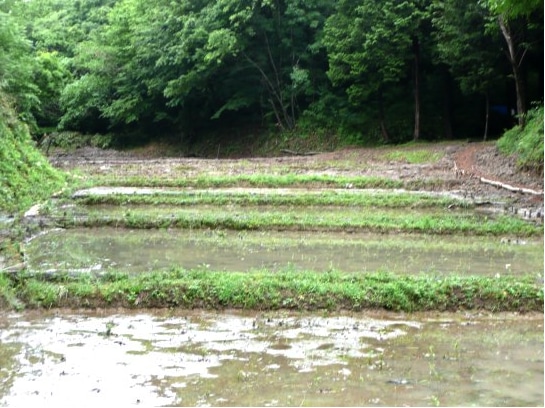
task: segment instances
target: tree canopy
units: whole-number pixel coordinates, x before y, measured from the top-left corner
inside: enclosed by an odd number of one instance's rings
[[[14,98],[17,111],[37,136],[45,129],[61,129],[103,133],[156,135],[160,133],[179,134],[191,140],[202,138],[212,131],[228,131],[234,127],[251,125],[282,131],[326,131],[354,141],[387,142],[497,134],[523,119],[532,101],[543,102],[543,0],[482,0],[469,3],[458,0],[313,0],[176,0],[34,0],[30,1],[2,0],[0,4],[0,89]]]

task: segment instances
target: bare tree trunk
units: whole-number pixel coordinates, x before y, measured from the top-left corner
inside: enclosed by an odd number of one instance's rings
[[[382,89],[379,89],[378,94],[378,102],[379,118],[381,133],[384,143],[389,143],[391,139],[386,124],[383,101]]]
[[[269,103],[270,103],[276,118],[278,126],[283,130],[285,130],[283,123],[277,108],[274,102],[270,97],[269,99]]]
[[[452,94],[451,79],[447,69],[445,67],[443,74],[443,83],[444,87],[443,98],[443,121],[444,137],[448,140],[453,138],[452,124],[451,101]]]
[[[490,105],[489,94],[487,91],[485,94],[485,105],[486,103],[485,112],[485,127],[484,132],[483,141],[486,141],[488,136],[489,122],[489,117]]]
[[[265,72],[258,64],[245,54],[244,53],[245,58],[259,71],[266,86],[269,92],[269,96],[268,100],[272,107],[274,113],[277,120],[277,124],[283,129],[287,128],[290,129],[292,128],[292,121],[290,121],[284,104],[282,98],[281,90],[276,86]],[[282,121],[282,115],[285,118]]]
[[[526,52],[525,50],[520,57],[517,56],[516,44],[508,24],[502,16],[498,16],[499,25],[503,36],[507,44],[508,50],[507,55],[512,69],[515,82],[517,111],[518,124],[523,127],[525,124],[525,117],[527,110],[525,98],[526,99],[524,82],[522,77],[520,68]]]
[[[269,58],[271,66],[273,69],[276,85],[275,93],[277,97],[278,104],[284,118],[285,124],[286,127],[291,130],[294,126],[294,122],[293,118],[289,114],[286,105],[284,101],[284,96],[282,90],[283,87],[279,72],[276,66],[275,61],[272,54],[270,44],[267,36],[265,33],[265,38],[267,46],[267,51]]]
[[[414,111],[414,129],[413,140],[418,141],[420,137],[420,72],[420,46],[418,38],[414,36],[413,41],[414,63],[414,104],[415,102]]]

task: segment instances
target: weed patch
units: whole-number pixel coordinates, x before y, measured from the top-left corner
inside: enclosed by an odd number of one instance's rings
[[[383,158],[388,161],[400,162],[412,164],[437,163],[444,155],[444,153],[435,151],[427,150],[399,150],[395,151],[389,152],[384,155]]]

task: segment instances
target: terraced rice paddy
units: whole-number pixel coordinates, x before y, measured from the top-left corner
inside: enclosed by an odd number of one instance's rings
[[[427,279],[459,279],[462,285],[472,279],[481,279],[482,287],[491,287],[489,279],[504,280],[519,279],[524,291],[537,293],[537,302],[543,296],[538,285],[543,277],[543,225],[522,219],[507,210],[511,201],[496,195],[476,197],[464,190],[459,181],[443,169],[444,154],[425,155],[432,162],[391,166],[391,154],[378,152],[374,162],[360,163],[353,154],[336,160],[302,159],[201,160],[187,159],[144,160],[131,158],[113,160],[99,159],[59,163],[73,174],[79,187],[68,190],[41,208],[35,219],[40,231],[23,245],[27,263],[34,280],[43,272],[71,276],[99,277],[105,274],[123,277],[183,270],[201,273],[227,273],[294,274],[316,274],[331,272],[365,278],[375,274],[418,279],[417,287]],[[487,304],[486,296],[477,294],[483,307],[497,309],[500,303]],[[510,309],[514,304],[508,299],[502,308]],[[351,303],[344,299],[338,304],[345,307]],[[62,306],[60,299],[52,304]]]
[[[25,219],[29,237],[21,246],[26,269],[1,277],[5,306],[31,310],[4,316],[0,322],[1,404],[98,404],[115,401],[121,404],[182,405],[347,406],[543,405],[543,226],[540,220],[524,220],[510,210],[513,201],[503,194],[474,195],[449,173],[445,155],[430,156],[436,162],[410,165],[390,164],[391,156],[381,153],[377,162],[360,163],[349,155],[343,160],[321,159],[233,160],[90,160],[57,164],[74,174],[74,184]],[[93,349],[92,364],[84,357]]]

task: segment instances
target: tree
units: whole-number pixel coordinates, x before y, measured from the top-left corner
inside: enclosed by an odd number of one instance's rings
[[[392,0],[289,0],[35,0],[29,1],[1,0],[2,22],[0,29],[0,87],[14,95],[20,113],[30,124],[35,116],[39,125],[89,132],[129,132],[154,135],[158,129],[190,139],[212,132],[224,132],[241,125],[264,125],[290,131],[302,123],[307,129],[324,123],[337,133],[349,132],[359,140],[370,123],[377,124],[365,136],[389,142],[435,135],[443,92],[442,82],[451,81],[453,113],[462,106],[473,113],[475,92],[485,95],[498,74],[513,73],[521,112],[527,100],[541,98],[536,86],[527,86],[529,95],[524,97],[525,81],[543,81],[542,49],[534,44],[543,28],[538,0],[485,0],[468,5],[459,0],[416,0],[411,2]],[[503,42],[510,66],[497,65],[498,45]],[[463,93],[461,96],[450,77],[454,77]],[[483,32],[483,21],[489,21],[487,31]]]
[[[458,82],[462,91],[469,95],[477,93],[485,96],[485,112],[484,141],[488,136],[490,103],[489,92],[492,86],[498,83],[499,75],[495,68],[497,57],[497,45],[493,38],[485,33],[487,10],[479,3],[470,4],[462,0],[445,0],[434,2],[432,23],[436,29],[435,33],[436,45],[439,60],[448,67],[453,76]]]
[[[33,75],[33,81],[36,85],[38,89],[38,96],[40,103],[32,112],[39,127],[56,127],[62,115],[60,100],[61,93],[65,86],[71,78],[70,73],[63,63],[61,58],[57,52],[40,51],[35,54],[35,69]]]
[[[31,111],[38,106],[39,102],[37,95],[39,91],[37,87],[32,80],[35,62],[30,51],[30,44],[26,37],[22,26],[12,14],[10,2],[2,2],[0,5],[0,90],[12,96],[15,101],[15,106],[20,118],[29,125],[34,126],[34,120]]]
[[[75,118],[74,111],[85,107],[73,107],[61,106],[63,101],[62,96],[68,86],[73,89],[72,80],[77,81],[88,73],[87,68],[77,64],[79,51],[86,49],[80,47],[84,41],[88,42],[93,32],[104,24],[107,6],[111,5],[116,0],[89,0],[84,2],[69,0],[35,0],[28,2],[14,1],[12,5],[11,13],[17,21],[22,33],[26,33],[28,46],[24,53],[29,60],[24,65],[29,72],[28,85],[34,87],[33,92],[35,99],[30,108],[30,121],[36,119],[38,126],[55,127],[59,122],[64,110],[73,110],[67,115]],[[83,98],[76,98],[80,103]],[[70,100],[68,96],[63,100]],[[33,131],[38,130],[34,126]]]
[[[387,88],[402,81],[412,65],[414,105],[414,126],[413,139],[418,140],[420,136],[420,84],[421,78],[420,67],[422,42],[421,37],[422,24],[426,16],[426,4],[419,2],[407,2],[368,0],[359,1],[351,0],[344,0],[338,3],[337,12],[327,20],[324,41],[328,51],[330,67],[328,74],[334,84],[346,86],[349,97],[354,103],[363,103],[373,95],[376,99],[382,137],[386,143],[390,140],[385,118],[383,102],[383,95]]]
[[[121,0],[107,13],[107,23],[89,34],[88,38],[77,47],[72,62],[78,73],[77,79],[65,89],[62,100],[67,110],[60,125],[67,126],[80,126],[87,117],[97,115],[109,121],[110,126],[140,125],[155,120],[171,121],[190,134],[201,124],[220,119],[231,113],[242,112],[251,113],[246,119],[260,112],[263,123],[272,119],[281,129],[294,129],[299,112],[309,104],[305,99],[313,95],[312,87],[314,59],[325,59],[319,53],[316,39],[323,25],[331,0],[322,0],[311,4],[303,1],[261,1],[257,0],[186,1],[173,2],[165,1]]]
[[[517,114],[519,126],[524,127],[526,114],[528,110],[526,90],[523,69],[523,65],[528,52],[531,48],[536,46],[539,41],[543,49],[543,0],[483,0],[483,2],[488,8],[491,14],[492,20],[496,22],[504,39],[507,48],[506,53],[512,72],[515,84],[516,96]]]
[[[310,93],[310,69],[312,65],[316,40],[332,2],[328,0],[314,2],[294,1],[248,1],[222,0],[209,3],[199,12],[193,15],[179,37],[184,38],[185,48],[176,47],[172,61],[188,64],[182,75],[168,82],[165,93],[172,103],[178,103],[185,93],[206,82],[221,96],[224,103],[213,113],[212,118],[218,118],[227,111],[235,111],[253,106],[262,111],[264,119],[272,116],[281,129],[294,129],[299,110],[298,96]],[[212,85],[208,81],[220,74],[224,81]]]

